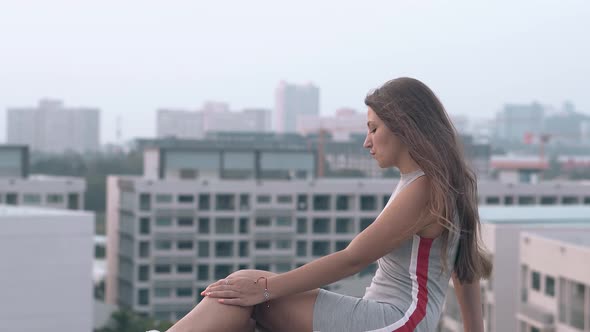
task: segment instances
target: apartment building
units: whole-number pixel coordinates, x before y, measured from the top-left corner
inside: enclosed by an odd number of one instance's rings
[[[0,262],[2,262],[0,308],[0,331],[91,331],[93,326],[92,268],[93,254],[94,217],[91,212],[81,211],[71,211],[37,207],[10,206],[0,205]]]
[[[66,107],[62,100],[50,99],[41,99],[37,107],[24,107],[8,108],[6,122],[7,142],[11,144],[25,144],[35,151],[41,151],[51,153],[61,153],[71,151],[80,153],[98,151],[100,147],[100,110],[96,108],[80,107]]]
[[[146,160],[144,177],[109,177],[107,211],[108,270],[106,300],[161,319],[178,319],[191,309],[199,299],[201,290],[212,282],[236,270],[250,268],[284,272],[302,265],[314,259],[345,248],[353,237],[372,222],[387,201],[396,184],[396,180],[314,179],[315,164],[313,152],[284,149],[280,151],[260,149],[237,151],[205,151],[150,149],[145,151]],[[358,276],[374,273],[373,265]],[[193,172],[187,163],[200,166],[198,172]]]
[[[42,206],[60,209],[79,210],[84,210],[84,193],[86,189],[85,179],[70,177],[39,175],[33,175],[29,174],[29,151],[27,146],[17,145],[0,145],[0,204],[13,205],[38,206]]]
[[[491,278],[482,282],[482,297],[485,331],[518,331],[520,325],[518,317],[521,292],[521,286],[519,280],[521,273],[521,257],[545,260],[543,253],[548,249],[528,252],[524,257],[525,252],[521,245],[521,233],[531,231],[562,232],[562,231],[582,228],[590,230],[590,206],[481,206],[479,210],[482,223],[482,240],[491,253],[494,266]],[[460,311],[451,283],[451,287],[448,292],[444,311],[439,330],[445,332],[458,332],[463,330]],[[563,269],[576,270],[576,265],[560,265]],[[571,331],[559,329],[558,331]]]
[[[574,332],[590,331],[590,263],[590,231],[590,227],[557,230],[539,230],[523,232],[520,236],[520,288],[519,309],[517,313],[517,318],[519,327],[518,332],[551,332],[555,331]]]

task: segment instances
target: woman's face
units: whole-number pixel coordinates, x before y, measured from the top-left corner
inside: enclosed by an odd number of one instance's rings
[[[381,168],[399,167],[399,159],[406,151],[405,145],[393,133],[369,106],[368,109],[367,123],[368,131],[363,146],[369,150],[370,154],[374,157]]]

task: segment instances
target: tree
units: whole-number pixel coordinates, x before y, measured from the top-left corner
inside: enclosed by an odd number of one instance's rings
[[[105,327],[95,330],[95,332],[145,332],[151,330],[167,331],[174,323],[167,321],[158,321],[148,317],[143,317],[126,309],[113,312],[108,323]]]

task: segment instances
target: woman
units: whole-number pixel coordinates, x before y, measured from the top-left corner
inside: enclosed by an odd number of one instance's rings
[[[479,244],[479,221],[476,195],[477,189],[475,176],[463,158],[456,133],[440,101],[428,87],[416,79],[400,78],[388,82],[368,95],[365,100],[368,110],[368,132],[364,145],[382,168],[397,167],[402,177],[389,201],[375,221],[353,239],[347,248],[316,260],[289,272],[280,274],[254,270],[237,271],[226,278],[208,286],[204,292],[205,298],[188,314],[171,328],[169,332],[208,331],[253,331],[255,323],[273,331],[433,331],[438,324],[449,280],[453,280],[466,331],[483,331],[479,279],[490,274],[491,264]],[[378,269],[363,298],[350,297],[318,289],[360,271],[377,260]]]

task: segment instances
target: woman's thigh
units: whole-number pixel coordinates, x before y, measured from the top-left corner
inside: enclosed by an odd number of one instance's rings
[[[313,327],[313,312],[319,289],[286,296],[264,303],[255,306],[253,314],[253,318],[257,321],[258,324],[271,331],[289,332],[294,331],[299,332],[312,331]],[[269,277],[275,275],[275,273],[258,270],[240,270],[229,276],[235,276],[251,278],[255,280],[260,277]],[[272,288],[268,290],[272,295]]]

